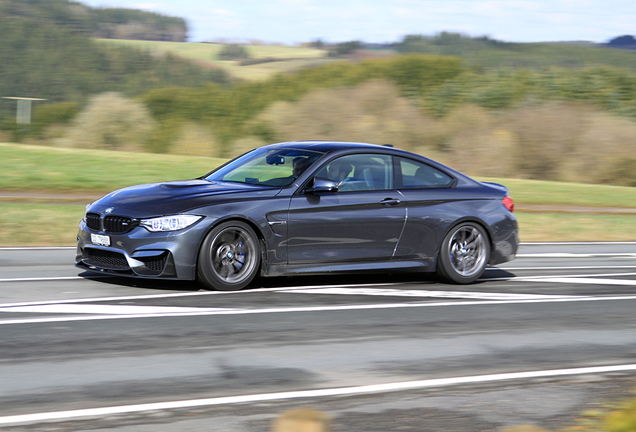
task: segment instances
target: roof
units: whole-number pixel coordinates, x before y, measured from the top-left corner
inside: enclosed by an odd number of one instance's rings
[[[355,148],[371,148],[376,149],[384,147],[386,149],[387,147],[382,145],[365,143],[353,142],[323,141],[316,141],[306,140],[304,141],[296,141],[273,144],[267,147],[272,147],[291,148],[311,150],[324,153],[327,153],[339,150]]]

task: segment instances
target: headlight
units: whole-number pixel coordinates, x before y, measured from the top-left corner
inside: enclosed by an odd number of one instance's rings
[[[203,216],[191,215],[175,215],[173,216],[167,216],[140,220],[140,225],[152,232],[156,232],[177,231],[188,227],[200,220]]]

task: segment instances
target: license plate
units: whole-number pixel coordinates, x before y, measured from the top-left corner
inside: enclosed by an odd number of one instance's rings
[[[110,237],[105,235],[91,234],[91,241],[93,244],[105,246],[110,246]]]

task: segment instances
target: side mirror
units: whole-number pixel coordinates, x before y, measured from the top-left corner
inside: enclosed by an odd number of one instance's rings
[[[304,193],[307,194],[326,193],[331,192],[338,192],[338,183],[329,179],[317,177],[313,179],[312,185],[306,189],[305,189]]]

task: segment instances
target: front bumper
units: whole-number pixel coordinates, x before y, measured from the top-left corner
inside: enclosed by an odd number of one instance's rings
[[[91,234],[106,234],[89,229],[82,219],[79,226],[75,263],[76,267],[86,270],[115,275],[133,277],[171,279],[194,280],[196,276],[196,264],[199,246],[205,233],[204,227],[198,224],[188,229],[177,232],[152,233],[140,226],[125,234],[108,234],[110,241],[110,247],[92,243]]]

